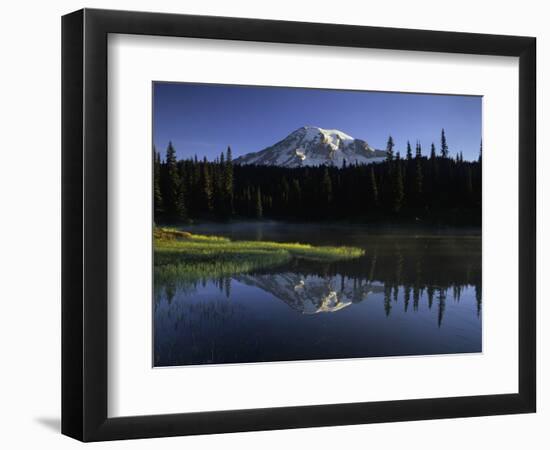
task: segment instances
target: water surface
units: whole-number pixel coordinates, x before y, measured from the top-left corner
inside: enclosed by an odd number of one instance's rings
[[[195,233],[220,235],[234,239],[308,243],[316,245],[346,245],[364,248],[365,255],[356,259],[328,263],[294,260],[279,266],[218,279],[200,279],[182,282],[154,283],[154,366],[162,366],[392,356],[481,352],[481,238],[478,230],[388,229],[382,230],[356,226],[332,226],[267,223],[228,224],[198,225],[184,228]]]

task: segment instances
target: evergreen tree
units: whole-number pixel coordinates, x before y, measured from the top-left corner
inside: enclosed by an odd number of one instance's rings
[[[262,197],[260,188],[258,188],[257,191],[256,199],[255,214],[256,218],[260,219],[264,216],[263,215]]]
[[[247,186],[244,193],[244,205],[245,209],[244,211],[247,216],[252,216],[252,210],[253,212],[252,203],[252,195],[251,191],[250,186]]]
[[[431,148],[430,156],[431,168],[431,182],[430,187],[432,200],[438,199],[437,187],[439,180],[439,166],[438,159],[436,156],[436,150],[435,145],[432,141]]]
[[[242,217],[304,219],[322,216],[338,219],[383,220],[397,214],[406,221],[419,216],[425,221],[437,221],[444,217],[455,217],[461,222],[479,224],[481,203],[481,166],[479,161],[465,162],[461,151],[453,160],[439,156],[432,142],[429,159],[422,156],[421,142],[417,141],[415,155],[407,142],[407,159],[401,159],[400,152],[395,151],[393,138],[389,138],[387,147],[389,158],[383,163],[366,165],[346,162],[341,168],[328,166],[287,168],[272,166],[233,165],[230,149],[212,161],[198,159],[196,155],[184,160],[177,161],[175,149],[170,142],[163,162],[153,147],[154,162],[154,207],[156,220],[177,222],[187,217],[198,219],[227,218],[232,212]],[[364,198],[358,207],[354,198]],[[232,210],[228,209],[229,199],[233,201]]]
[[[290,191],[290,187],[287,178],[283,175],[281,182],[280,189],[279,191],[281,200],[280,205],[281,209],[284,211],[288,207],[289,201]]]
[[[330,205],[332,201],[332,195],[333,191],[331,178],[327,167],[325,165],[321,186],[322,200],[325,205]]]
[[[222,217],[226,217],[228,212],[227,209],[228,201],[225,186],[225,153],[221,151],[220,155],[211,167],[211,174],[213,186],[213,203],[215,212]]]
[[[182,184],[179,177],[176,152],[172,142],[169,142],[166,154],[166,166],[167,174],[165,198],[165,208],[167,215],[168,221],[178,221],[185,218],[185,211],[183,199],[181,195],[181,186]]]
[[[415,167],[415,180],[414,184],[415,192],[415,196],[418,206],[421,202],[422,198],[422,185],[423,181],[422,166],[421,149],[418,143],[416,156],[415,161],[416,162]]]
[[[370,173],[370,177],[371,197],[372,205],[377,206],[378,204],[378,190],[376,178],[373,166],[371,165]]]
[[[292,182],[290,192],[290,197],[292,200],[292,206],[291,211],[295,214],[299,212],[301,207],[301,203],[302,191],[299,180],[295,178]]]
[[[422,150],[421,145],[419,141],[417,141],[416,147],[415,151],[416,150],[415,158],[418,159],[420,159],[422,155]]]
[[[466,169],[466,173],[464,183],[465,181],[465,194],[466,200],[469,200],[473,194],[472,172],[471,167],[470,166],[469,168],[469,165]]]
[[[176,213],[176,218],[179,222],[187,219],[187,210],[185,198],[186,193],[185,192],[185,188],[183,180],[181,180],[180,183],[177,194],[176,201],[175,209]]]
[[[228,215],[232,215],[234,211],[234,196],[233,192],[234,188],[233,174],[233,170],[232,151],[230,146],[228,146],[226,154],[224,172],[224,186],[225,196],[227,203],[227,211]]]
[[[399,157],[396,157],[396,163],[395,168],[392,172],[392,210],[396,213],[400,211],[402,207],[404,195],[404,189],[402,172],[401,165]]]
[[[407,161],[410,161],[412,158],[412,149],[409,141],[407,141],[407,146],[406,157]]]
[[[392,137],[391,134],[388,138],[386,149],[387,155],[386,154],[386,159],[389,163],[390,162],[393,160],[393,154],[394,142]]]
[[[161,165],[160,154],[157,152],[155,147],[153,147],[154,163],[154,213],[155,221],[158,220],[163,212],[163,203],[161,189],[160,185],[161,179]]]
[[[444,158],[448,158],[448,156],[449,152],[446,138],[444,129],[442,129],[441,132],[441,156]]]
[[[225,164],[225,157],[224,152],[222,152],[220,153],[219,162],[220,168],[222,169],[221,173],[225,173],[225,168],[224,170]]]
[[[213,207],[213,188],[212,181],[208,165],[205,157],[202,166],[201,180],[202,190],[202,206],[204,210],[208,212],[212,211]]]

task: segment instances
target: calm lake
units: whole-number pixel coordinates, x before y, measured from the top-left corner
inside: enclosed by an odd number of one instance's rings
[[[307,243],[317,245],[343,245],[364,248],[365,255],[355,259],[324,263],[296,259],[282,265],[219,279],[203,279],[182,283],[154,283],[154,366],[163,366],[391,356],[481,352],[482,346],[481,305],[481,230],[444,230],[422,229],[388,231],[356,226],[303,225],[274,223],[238,223],[229,224],[188,226],[182,229],[195,233],[223,236],[236,240],[260,240]]]

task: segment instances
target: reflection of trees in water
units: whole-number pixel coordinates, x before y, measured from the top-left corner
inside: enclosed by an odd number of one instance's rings
[[[190,296],[194,294],[199,287],[205,287],[209,283],[214,284],[225,297],[229,299],[231,295],[231,277],[219,277],[215,279],[207,278],[202,278],[194,280],[166,281],[163,283],[154,283],[154,290],[153,294],[155,305],[159,304],[164,296],[170,305],[177,293],[178,296]]]
[[[420,289],[418,286],[414,286],[413,289],[413,310],[417,312],[418,308],[420,297],[421,290]]]
[[[338,283],[340,289],[333,291],[334,280],[327,280],[324,286],[319,285],[319,278],[312,280],[312,275],[302,275],[305,279],[303,293],[296,294],[299,275],[278,273],[276,281],[266,274],[237,276],[238,281],[263,290],[285,303],[298,312],[304,314],[314,314],[326,312],[338,313],[344,307],[363,302],[371,295],[378,294],[382,296],[385,315],[389,318],[395,306],[402,300],[404,313],[414,314],[419,311],[419,306],[423,301],[429,311],[436,307],[438,328],[442,326],[447,302],[451,297],[454,302],[460,302],[460,298],[466,286],[453,285],[449,288],[430,286],[424,288],[419,286],[383,284],[370,284],[364,280],[339,278]],[[188,313],[199,312],[199,316],[186,320],[187,314],[177,313],[176,309],[186,304],[193,304],[193,294],[188,290],[184,291],[176,290],[174,295],[173,287],[167,287],[157,298],[156,309],[163,307],[162,298],[164,298],[164,313],[171,317],[171,321],[178,321],[182,323],[208,323],[215,326],[223,318],[228,319],[234,315],[219,305],[239,305],[232,301],[230,293],[232,278],[216,280],[215,284],[226,301],[217,300],[217,309],[209,309],[210,301],[196,303],[201,307],[192,306],[188,308]],[[480,317],[481,303],[480,290],[474,286],[477,316]],[[287,285],[280,281],[286,278],[294,281]],[[174,302],[174,297],[182,300]]]
[[[407,245],[369,242],[365,256],[356,259],[329,263],[319,263],[293,260],[290,267],[294,271],[302,271],[323,276],[328,276],[338,274],[371,282],[377,281],[392,285],[406,285],[424,288],[435,286],[443,288],[450,288],[457,286],[471,285],[475,286],[481,284],[481,262],[480,239],[459,239],[452,245],[447,238],[443,243],[435,239],[410,239]]]
[[[423,300],[430,310],[435,306],[437,310],[437,324],[442,327],[447,301],[459,302],[466,286],[474,286],[478,318],[481,314],[481,247],[479,238],[462,237],[455,240],[445,237],[445,239],[427,238],[393,241],[389,238],[374,240],[365,245],[367,249],[365,256],[356,259],[329,263],[295,260],[282,266],[250,272],[246,274],[247,282],[265,290],[266,280],[272,275],[274,280],[283,273],[293,274],[306,280],[310,277],[320,277],[330,281],[327,285],[338,294],[345,292],[347,299],[354,303],[359,303],[365,299],[369,286],[379,286],[378,291],[382,292],[384,310],[387,317],[391,314],[393,306],[402,297],[404,312],[417,312]],[[214,280],[204,279],[175,284],[167,284],[155,287],[155,305],[164,297],[170,305],[176,294],[191,297],[198,287],[205,286],[209,282],[213,283],[227,299],[231,298],[231,277],[221,277]],[[270,293],[288,303],[282,295],[277,296],[276,287],[268,289]],[[254,283],[255,277],[262,282]],[[279,277],[284,282],[285,277]]]
[[[384,289],[384,307],[386,315],[388,317],[391,312],[391,307],[392,309],[391,300],[391,286],[387,285],[386,285]]]
[[[477,307],[477,313],[478,317],[480,316],[481,312],[482,292],[481,291],[481,284],[476,284],[475,287],[475,291]]]
[[[409,306],[411,290],[410,291],[410,286],[405,286],[404,289],[404,311],[407,312]]]
[[[155,317],[155,355],[163,355],[163,364],[176,364],[180,361],[192,361],[211,362],[222,359],[227,351],[225,347],[224,331],[228,323],[238,321],[242,315],[243,307],[239,304],[221,300],[203,302],[199,301],[192,301],[187,297],[180,297],[179,291],[171,303],[165,304],[161,302],[156,306]],[[182,347],[181,342],[185,342],[187,344]]]
[[[403,309],[408,312],[412,293],[412,310],[417,311],[422,297],[426,294],[428,307],[432,309],[435,299],[439,311],[438,316],[440,325],[443,319],[447,296],[452,296],[454,301],[459,302],[465,286],[474,286],[478,313],[481,314],[481,240],[476,237],[464,237],[439,239],[435,238],[408,239],[394,242],[388,238],[368,243],[365,256],[352,260],[329,263],[321,263],[301,261],[293,261],[290,270],[298,273],[325,276],[342,275],[342,284],[345,278],[351,279],[356,283],[380,283],[384,285],[384,305],[387,315],[391,309],[391,301],[395,302],[398,298],[399,287],[403,289]]]
[[[446,290],[440,288],[439,290],[438,303],[438,326],[441,327],[443,316],[445,309],[446,294]]]

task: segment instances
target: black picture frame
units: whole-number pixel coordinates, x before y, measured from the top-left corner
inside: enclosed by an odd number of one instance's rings
[[[536,38],[528,37],[446,32],[233,18],[84,9],[62,17],[62,433],[83,441],[93,441],[354,424],[535,412],[536,402],[536,76]],[[107,379],[107,193],[107,38],[109,33],[183,37],[402,50],[512,56],[519,57],[519,279],[519,384],[517,393],[446,398],[438,398],[207,412],[108,418],[107,413],[108,384]]]

